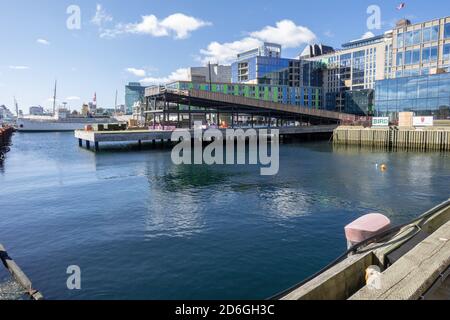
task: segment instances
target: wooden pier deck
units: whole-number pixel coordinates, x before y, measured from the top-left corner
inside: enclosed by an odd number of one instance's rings
[[[79,146],[82,147],[84,142],[87,149],[91,149],[92,146],[95,151],[100,151],[100,144],[107,143],[115,143],[119,142],[124,143],[138,143],[139,145],[145,142],[171,142],[172,133],[175,131],[188,131],[193,137],[194,130],[186,129],[177,129],[175,130],[146,130],[124,131],[91,131],[79,130],[75,131],[75,137],[79,142]],[[322,126],[312,126],[288,127],[253,128],[258,135],[259,131],[264,129],[269,131],[274,129],[279,130],[279,134],[281,138],[288,136],[295,136],[321,134],[330,134],[330,136],[337,127],[337,125],[326,125]],[[226,129],[219,129],[225,136]],[[242,128],[245,129],[252,129],[250,128]]]
[[[288,300],[398,300],[441,299],[450,300],[450,199],[448,200],[392,234],[367,245],[350,255],[332,265],[318,275],[277,296],[275,299]],[[370,287],[366,285],[366,270],[371,266],[378,266],[381,270],[379,288]]]

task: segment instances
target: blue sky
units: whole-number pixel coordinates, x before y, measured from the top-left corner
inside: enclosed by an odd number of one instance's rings
[[[391,28],[396,20],[405,17],[417,22],[450,15],[450,2],[443,0],[424,1],[420,0],[406,1],[406,9],[399,11],[395,9],[402,0],[367,1],[363,0],[321,0],[309,1],[297,0],[259,1],[161,0],[104,0],[100,1],[80,0],[18,0],[12,1],[0,0],[0,37],[2,45],[0,52],[0,103],[12,107],[13,95],[17,97],[21,108],[26,112],[31,105],[50,106],[54,80],[58,79],[58,97],[60,101],[67,101],[72,109],[79,109],[82,103],[90,101],[96,91],[99,106],[110,107],[114,105],[115,89],[119,90],[119,103],[124,103],[124,84],[130,81],[141,81],[145,84],[164,81],[183,76],[183,68],[200,65],[206,61],[217,59],[221,62],[227,62],[234,51],[264,40],[280,40],[284,46],[284,57],[295,57],[309,41],[320,42],[339,48],[342,43],[359,38],[368,31],[366,9],[373,3],[381,8],[381,30],[370,30],[375,34],[379,34]],[[65,12],[70,5],[78,5],[81,13],[81,29],[70,30],[65,26],[69,15]]]

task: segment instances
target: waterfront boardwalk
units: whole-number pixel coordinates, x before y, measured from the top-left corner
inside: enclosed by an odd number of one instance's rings
[[[391,235],[385,235],[381,238],[359,248],[355,252],[339,262],[333,265],[317,276],[282,294],[276,299],[287,300],[399,300],[440,299],[450,300],[450,199],[429,211],[411,223],[393,231]],[[371,287],[366,285],[367,269],[372,266],[376,266],[381,269],[379,286]]]
[[[137,143],[140,145],[144,142],[171,142],[172,133],[175,131],[187,131],[193,136],[194,130],[186,129],[177,129],[175,130],[152,130],[118,131],[93,131],[79,130],[75,131],[75,137],[79,142],[79,146],[82,147],[84,141],[86,148],[90,149],[92,146],[94,150],[99,151],[101,143]],[[326,125],[322,126],[310,126],[288,127],[254,128],[257,135],[259,135],[261,129],[267,130],[270,135],[272,130],[279,130],[280,138],[310,135],[327,135],[331,136],[331,135],[338,125]],[[227,129],[218,129],[225,135]],[[243,128],[243,130],[250,129],[252,128]]]
[[[321,124],[329,122],[334,123],[348,122],[352,123],[358,120],[360,117],[352,114],[348,114],[304,106],[293,105],[241,96],[230,94],[226,94],[219,92],[213,92],[193,89],[187,90],[180,90],[157,87],[147,87],[145,93],[147,100],[147,106],[149,101],[158,101],[165,104],[164,112],[169,112],[168,103],[183,105],[194,106],[216,111],[221,114],[237,113],[263,116],[270,115],[276,118],[291,117],[295,117],[314,124]]]
[[[333,134],[333,143],[340,145],[350,145],[366,147],[376,147],[395,150],[428,151],[450,151],[450,127],[410,128],[402,128],[398,127],[382,128],[367,128],[359,127],[341,126],[336,129]]]

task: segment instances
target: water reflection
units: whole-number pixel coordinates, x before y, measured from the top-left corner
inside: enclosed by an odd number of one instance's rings
[[[263,206],[264,212],[268,212],[278,218],[287,219],[292,218],[296,218],[312,214],[310,209],[312,204],[308,203],[310,199],[309,195],[302,190],[290,188],[281,188],[265,194],[261,194],[260,196]]]
[[[146,237],[150,239],[163,236],[170,237],[188,237],[200,232],[204,229],[205,224],[203,215],[205,203],[201,196],[197,196],[199,192],[198,188],[203,188],[207,186],[224,182],[224,176],[214,173],[208,168],[201,166],[196,169],[190,166],[170,166],[168,171],[167,161],[163,163],[152,161],[148,161],[146,171],[149,190],[147,204],[148,211],[145,217],[145,223]]]

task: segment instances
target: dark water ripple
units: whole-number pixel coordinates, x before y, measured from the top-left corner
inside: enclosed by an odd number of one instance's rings
[[[290,144],[281,146],[281,169],[276,177],[261,177],[257,166],[174,166],[170,159],[170,150],[109,150],[96,154],[79,148],[72,134],[45,133],[41,134],[15,134],[14,144],[0,173],[0,239],[46,297],[52,299],[240,299],[265,298],[301,280],[314,272],[345,250],[344,226],[361,215],[370,212],[380,212],[387,215],[396,223],[405,222],[450,197],[450,157],[444,154],[396,153],[333,147],[326,143]],[[66,289],[66,267],[78,264],[82,270],[82,290],[74,292]],[[390,169],[383,174],[375,166],[385,162]]]

